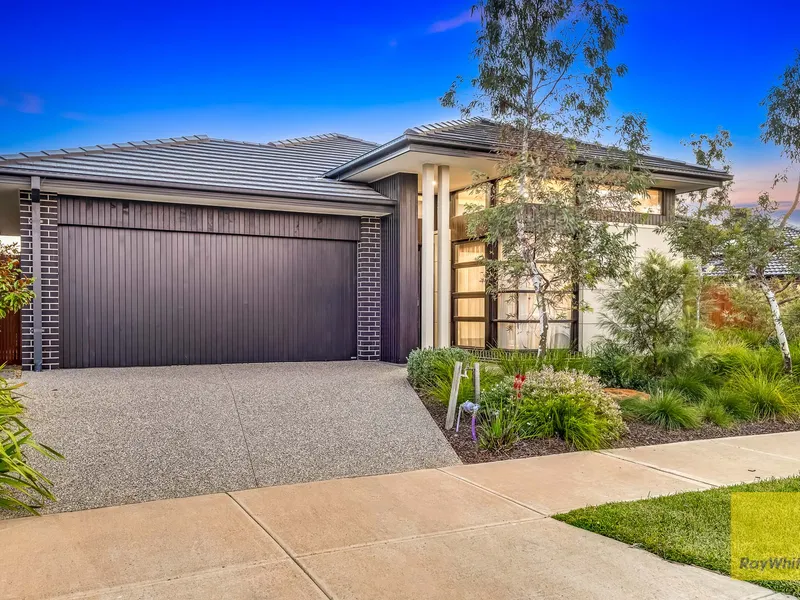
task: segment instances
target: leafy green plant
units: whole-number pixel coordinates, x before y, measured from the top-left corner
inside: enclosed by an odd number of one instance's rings
[[[455,363],[461,361],[465,366],[473,364],[474,358],[467,350],[454,347],[446,348],[433,348],[415,349],[409,354],[407,368],[408,378],[412,386],[419,389],[427,385],[437,384],[436,380],[444,377],[452,379],[452,374]]]
[[[478,443],[481,448],[489,450],[500,451],[511,447],[520,439],[521,421],[519,406],[515,399],[511,380],[507,378],[500,382],[494,384],[481,394],[481,407],[479,416]]]
[[[633,354],[643,356],[651,373],[657,375],[668,373],[663,367],[674,366],[674,359],[686,357],[685,349],[692,334],[686,325],[684,309],[684,295],[688,286],[693,283],[694,271],[689,263],[674,263],[664,255],[651,250],[632,272],[618,282],[616,287],[603,295],[604,312],[600,316],[600,323],[613,340]]]
[[[699,368],[694,368],[688,370],[679,372],[669,376],[659,383],[659,387],[674,390],[680,392],[688,400],[695,403],[701,401],[705,396],[710,388],[720,385],[720,379],[712,373]]]
[[[747,421],[754,418],[754,411],[753,406],[747,397],[723,387],[721,388],[713,388],[707,390],[703,400],[704,405],[705,403],[722,406],[726,412],[735,420]]]
[[[560,437],[578,449],[596,449],[605,447],[612,441],[618,439],[626,429],[617,403],[605,393],[599,380],[587,374],[575,371],[557,371],[548,366],[536,372],[529,373],[520,391],[521,430],[523,437]]]
[[[521,408],[521,437],[544,438],[558,437],[579,450],[594,450],[604,447],[612,436],[607,435],[605,426],[589,405],[566,395],[560,395],[543,401],[527,402]]]
[[[605,340],[593,346],[589,366],[589,372],[599,378],[602,383],[608,387],[634,389],[642,390],[646,388],[651,379],[644,368],[641,358],[634,355],[620,345],[610,340]]]
[[[51,489],[51,481],[28,463],[26,451],[31,450],[51,459],[60,459],[64,457],[51,448],[35,441],[32,432],[22,419],[26,409],[14,392],[23,384],[11,385],[4,379],[0,377],[0,508],[16,510],[24,510],[35,514],[45,501],[56,501]]]
[[[504,374],[509,376],[522,375],[538,369],[542,363],[535,353],[519,351],[508,351],[496,348],[492,352],[493,357],[500,369]]]
[[[789,377],[765,373],[757,371],[741,370],[731,376],[726,386],[728,390],[739,397],[741,401],[748,401],[751,405],[756,418],[773,420],[778,419],[791,420],[800,415],[800,387]]]
[[[733,423],[735,419],[732,415],[728,413],[724,405],[714,400],[706,399],[698,407],[700,417],[702,421],[724,428],[730,427]]]
[[[633,397],[620,401],[620,405],[624,414],[629,417],[660,426],[666,430],[691,429],[699,427],[701,423],[700,416],[697,408],[688,404],[682,394],[673,390],[658,390],[648,399],[637,398]]]

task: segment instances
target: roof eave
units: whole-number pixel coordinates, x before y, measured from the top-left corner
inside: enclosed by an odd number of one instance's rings
[[[448,140],[435,140],[423,135],[411,133],[406,133],[401,136],[392,140],[381,146],[327,172],[323,176],[328,178],[341,180],[378,164],[394,154],[398,154],[415,146],[421,146],[432,149],[438,148],[449,149],[457,149],[475,153],[476,156],[497,155],[497,150],[491,146],[474,144]]]
[[[91,177],[70,175],[57,172],[38,171],[29,173],[7,173],[0,170],[0,180],[7,175],[17,180],[21,179],[26,180],[32,175],[42,176],[43,180],[43,187],[57,187],[59,181],[74,183],[84,182],[89,184],[96,183],[116,184],[128,186],[132,188],[161,188],[175,191],[198,192],[211,192],[221,194],[259,196],[274,198],[279,197],[290,199],[318,201],[322,202],[358,204],[385,206],[394,206],[394,201],[381,195],[376,191],[371,190],[378,198],[360,199],[332,194],[311,194],[291,192],[261,190],[248,188],[196,185],[152,180],[104,177],[97,176]]]
[[[380,163],[394,154],[399,154],[408,149],[413,145],[419,145],[429,148],[457,149],[485,156],[498,154],[498,148],[484,144],[477,144],[446,140],[433,140],[425,135],[406,133],[381,146],[327,172],[323,176],[329,178],[341,180],[365,170]],[[706,181],[720,182],[733,180],[733,174],[715,170],[684,172],[656,168],[650,170],[653,174],[668,176],[679,176]]]

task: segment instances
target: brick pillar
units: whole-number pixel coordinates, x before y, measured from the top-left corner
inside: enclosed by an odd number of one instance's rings
[[[380,360],[381,304],[381,277],[380,273],[381,251],[381,219],[377,217],[361,217],[360,237],[357,252],[357,356],[359,360]]]
[[[59,368],[59,310],[58,203],[57,194],[40,193],[41,264],[42,314],[42,369]],[[20,200],[21,268],[26,275],[31,276],[33,267],[31,191],[20,191]],[[32,370],[34,362],[33,306],[29,305],[22,309],[22,369]]]

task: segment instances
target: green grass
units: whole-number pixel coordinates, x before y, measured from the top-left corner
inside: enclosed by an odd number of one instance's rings
[[[730,567],[730,493],[735,492],[800,492],[800,476],[696,492],[691,492],[632,502],[614,503],[572,511],[553,518],[577,527],[615,539],[631,545],[636,545],[670,561],[694,565],[729,575]],[[800,581],[755,582],[774,591],[800,596]]]

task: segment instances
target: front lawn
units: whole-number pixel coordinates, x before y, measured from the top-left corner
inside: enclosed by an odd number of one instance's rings
[[[730,571],[730,496],[732,492],[800,492],[800,476],[721,488],[698,492],[691,492],[631,502],[610,503],[602,506],[579,509],[553,517],[564,522],[642,548],[670,561],[694,565],[728,575]],[[800,597],[800,581],[772,581],[768,582],[753,582],[776,591]]]

